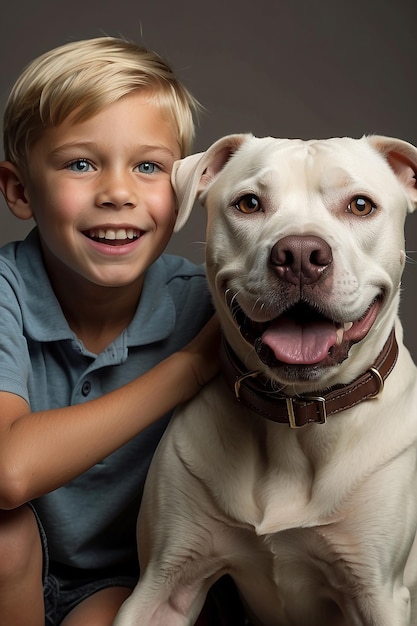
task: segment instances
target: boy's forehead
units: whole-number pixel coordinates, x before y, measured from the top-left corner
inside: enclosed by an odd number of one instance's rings
[[[160,105],[145,94],[139,92],[126,95],[111,103],[89,112],[89,114],[79,114],[83,111],[79,106],[59,124],[45,128],[43,135],[45,142],[54,143],[61,141],[68,143],[93,143],[100,138],[106,139],[110,145],[121,142],[136,143],[143,145],[156,146],[171,152],[178,158],[180,147],[175,125]]]

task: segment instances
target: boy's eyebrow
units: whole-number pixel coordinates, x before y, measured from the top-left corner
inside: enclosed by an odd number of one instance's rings
[[[99,149],[97,142],[81,141],[75,141],[62,144],[50,152],[51,156],[57,155],[71,149],[84,150]],[[133,148],[133,151],[139,153],[151,153],[149,152],[165,153],[167,157],[171,158],[175,160],[178,158],[171,149],[164,145],[139,144],[137,147]]]
[[[148,152],[156,151],[157,152],[163,152],[167,154],[169,156],[176,159],[177,158],[172,150],[167,147],[168,146],[160,145],[141,145],[141,146],[138,150],[139,153],[141,149],[142,150]]]

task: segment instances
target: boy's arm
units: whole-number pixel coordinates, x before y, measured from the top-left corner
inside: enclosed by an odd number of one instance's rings
[[[0,391],[0,509],[11,509],[61,486],[82,473],[129,441],[141,431],[176,406],[192,397],[218,370],[219,325],[215,316],[192,342],[160,363],[139,378],[99,398],[73,406],[31,413],[27,404],[20,396]]]

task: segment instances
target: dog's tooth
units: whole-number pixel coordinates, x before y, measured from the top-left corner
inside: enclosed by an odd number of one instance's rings
[[[342,343],[344,334],[344,330],[343,327],[339,327],[336,332],[336,345],[340,345]]]
[[[343,329],[345,332],[351,329],[353,325],[353,322],[346,322],[348,323],[344,323],[343,328]]]

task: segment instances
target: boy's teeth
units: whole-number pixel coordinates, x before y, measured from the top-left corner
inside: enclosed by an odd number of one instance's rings
[[[91,238],[96,238],[110,240],[118,240],[133,239],[137,236],[136,231],[132,228],[125,229],[121,228],[119,229],[98,229],[98,231],[90,230],[89,234]]]

